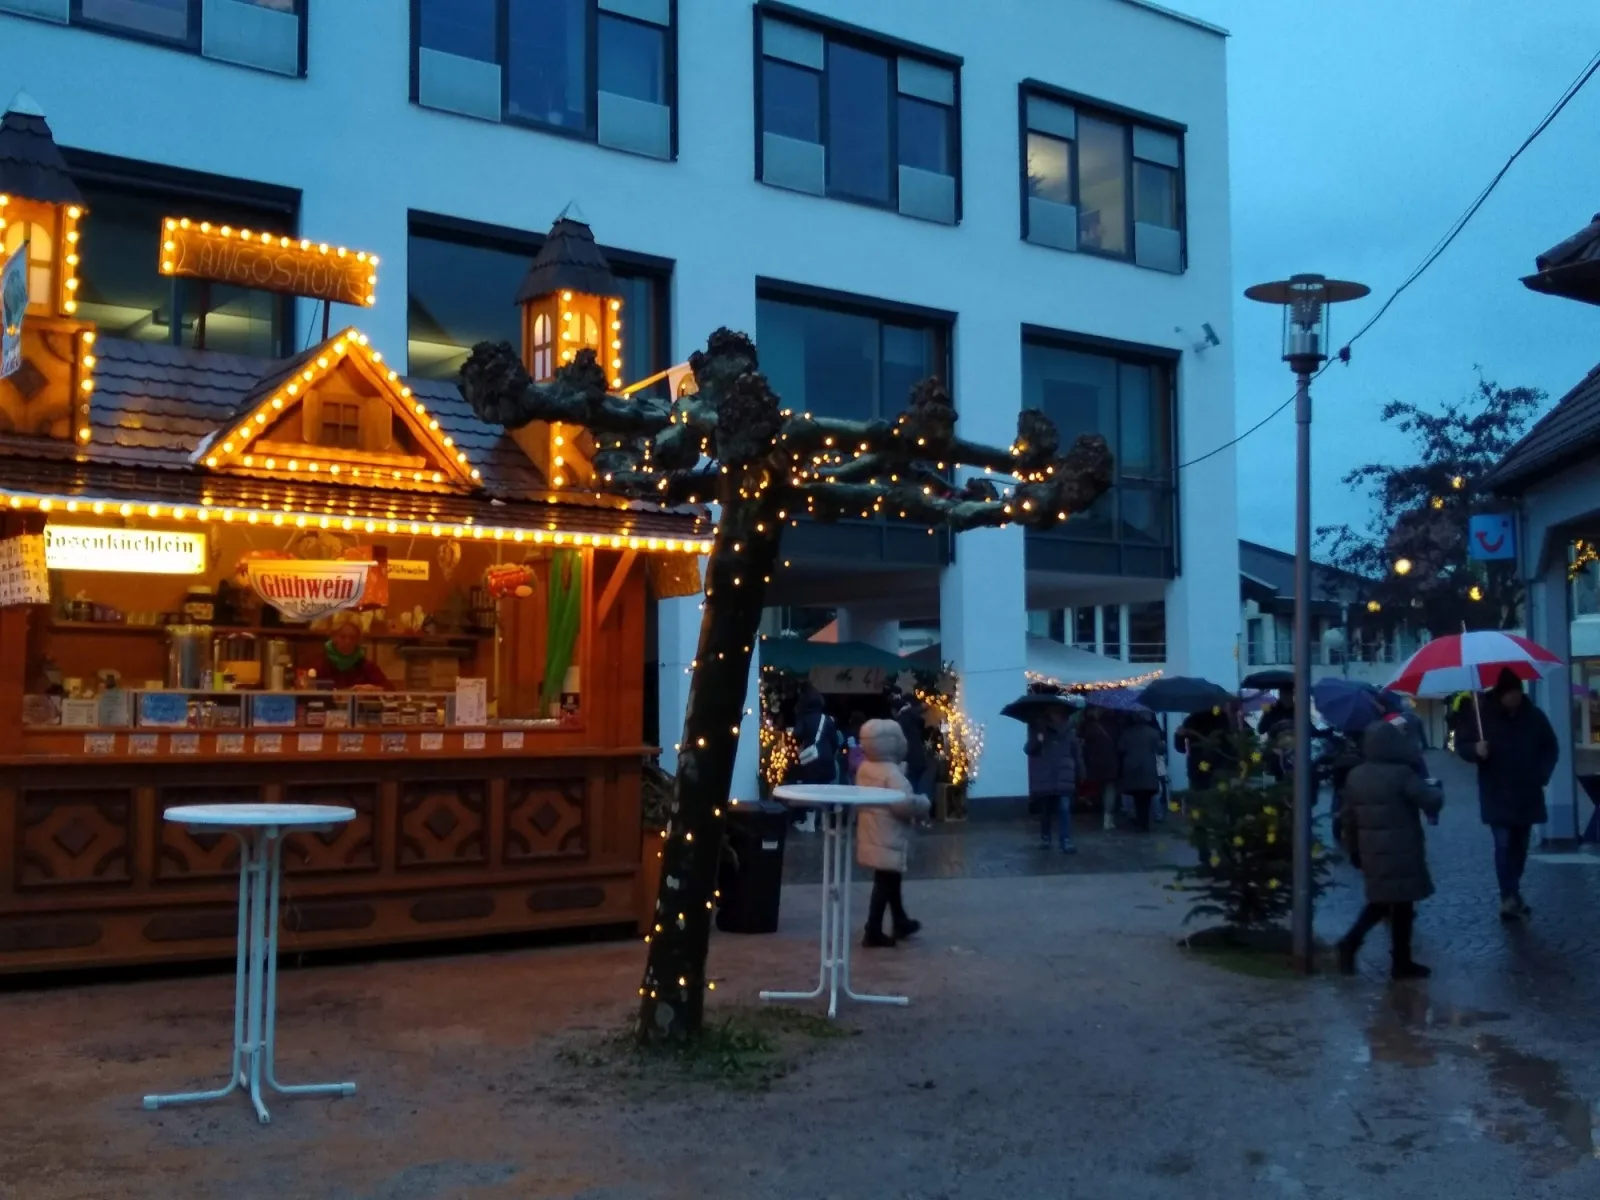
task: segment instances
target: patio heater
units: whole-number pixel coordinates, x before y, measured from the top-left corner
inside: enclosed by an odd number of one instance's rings
[[[1293,805],[1294,812],[1292,946],[1294,970],[1309,974],[1313,967],[1311,821],[1315,796],[1311,748],[1311,521],[1310,478],[1311,378],[1327,357],[1328,309],[1331,304],[1361,299],[1370,292],[1363,284],[1328,279],[1317,274],[1299,274],[1284,280],[1255,285],[1245,290],[1245,298],[1283,308],[1283,357],[1297,377],[1296,410],[1297,435],[1294,658],[1295,695]]]

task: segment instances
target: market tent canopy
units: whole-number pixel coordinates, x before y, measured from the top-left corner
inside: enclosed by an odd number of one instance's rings
[[[1067,687],[1095,684],[1108,684],[1147,680],[1156,671],[1154,667],[1127,663],[1036,635],[1028,634],[1026,638],[1026,669],[1030,674],[1044,676]],[[904,664],[926,669],[937,669],[941,663],[942,645],[937,643],[905,657]]]
[[[759,643],[760,662],[763,667],[771,667],[800,675],[807,675],[815,668],[846,668],[875,669],[897,673],[914,665],[906,659],[863,642],[817,642],[799,638],[763,637]]]

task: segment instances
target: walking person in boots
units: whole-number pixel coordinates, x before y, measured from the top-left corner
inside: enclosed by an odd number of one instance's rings
[[[904,768],[907,751],[907,739],[899,723],[893,720],[872,720],[861,725],[860,741],[864,759],[857,771],[856,786],[885,788],[902,793],[902,800],[886,806],[862,807],[857,814],[857,861],[874,872],[863,946],[890,947],[920,930],[920,923],[906,915],[902,898],[903,875],[907,868],[913,822],[931,810],[927,796],[914,793]],[[885,934],[883,924],[886,908],[892,920],[892,933]]]
[[[1416,905],[1435,891],[1427,866],[1422,816],[1436,817],[1442,807],[1442,793],[1421,778],[1413,765],[1418,751],[1414,739],[1402,725],[1376,720],[1362,733],[1363,762],[1352,769],[1344,785],[1342,828],[1345,847],[1364,874],[1366,905],[1338,947],[1340,970],[1347,975],[1355,974],[1357,955],[1368,932],[1387,919],[1391,927],[1393,980],[1427,978],[1431,972],[1412,958],[1412,937]]]
[[[1532,911],[1521,896],[1521,881],[1527,861],[1533,827],[1549,820],[1544,792],[1557,766],[1560,748],[1547,716],[1526,698],[1521,680],[1508,669],[1502,670],[1489,697],[1465,704],[1455,740],[1459,756],[1477,765],[1481,820],[1492,830],[1496,873],[1501,900],[1500,917],[1507,922],[1528,918]]]

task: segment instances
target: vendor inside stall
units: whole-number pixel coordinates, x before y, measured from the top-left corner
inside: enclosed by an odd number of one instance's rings
[[[338,615],[328,639],[324,642],[320,658],[314,668],[318,681],[330,681],[334,689],[355,691],[392,690],[389,679],[370,657],[362,643],[362,629],[359,617],[353,613],[345,612]]]

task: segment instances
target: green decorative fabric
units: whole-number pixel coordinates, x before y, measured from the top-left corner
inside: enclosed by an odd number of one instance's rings
[[[581,618],[582,592],[582,555],[576,550],[556,550],[552,556],[547,611],[548,624],[546,668],[541,697],[541,715],[548,713],[550,705],[559,701],[567,669],[571,665]]]

